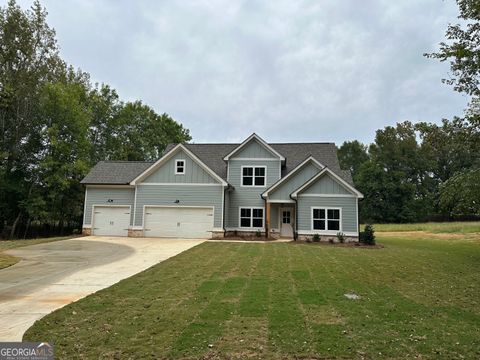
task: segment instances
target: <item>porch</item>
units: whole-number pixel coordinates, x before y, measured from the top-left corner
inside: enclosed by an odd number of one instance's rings
[[[274,203],[267,201],[266,205],[265,224],[267,238],[274,239],[292,239],[294,235],[296,221],[295,208],[295,203],[291,202],[274,202]]]

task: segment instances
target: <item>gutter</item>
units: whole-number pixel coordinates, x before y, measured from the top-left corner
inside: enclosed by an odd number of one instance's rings
[[[264,213],[265,211],[264,217],[266,218],[267,203],[267,199],[263,196],[263,193],[261,193],[260,196],[264,201]],[[269,226],[268,226],[265,221],[265,236],[268,240],[269,234]]]

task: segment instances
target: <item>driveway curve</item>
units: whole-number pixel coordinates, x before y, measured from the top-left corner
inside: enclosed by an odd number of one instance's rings
[[[178,239],[138,238],[104,237],[91,236],[23,247],[6,251],[6,253],[23,259],[18,263],[0,271],[0,341],[21,341],[24,332],[37,320],[53,311],[99,290],[110,286],[121,280],[131,276],[203,242],[203,240]]]

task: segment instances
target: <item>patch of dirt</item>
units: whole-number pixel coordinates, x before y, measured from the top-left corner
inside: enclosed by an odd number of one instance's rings
[[[339,324],[343,324],[345,323],[344,319],[332,306],[328,305],[304,304],[303,307],[305,311],[306,316],[309,322],[316,324],[325,324],[330,325]]]

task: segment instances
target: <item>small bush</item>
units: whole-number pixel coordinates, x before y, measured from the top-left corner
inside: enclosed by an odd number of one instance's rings
[[[333,238],[329,238],[329,243],[332,244],[334,243],[334,239]]]
[[[320,242],[320,238],[319,234],[314,234],[312,239],[313,239],[314,242]]]
[[[343,232],[338,232],[336,236],[337,236],[337,238],[340,243],[344,243],[345,241],[345,236]]]
[[[256,232],[256,237],[261,237],[262,235],[260,231],[258,229]]]
[[[374,245],[376,244],[375,240],[374,229],[372,225],[368,224],[366,224],[363,232],[360,232],[359,241],[367,245]]]
[[[309,243],[313,242],[312,241],[311,238],[306,238],[306,242]]]

